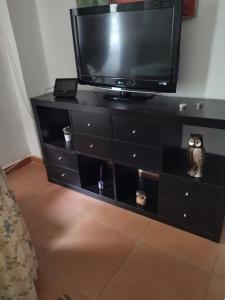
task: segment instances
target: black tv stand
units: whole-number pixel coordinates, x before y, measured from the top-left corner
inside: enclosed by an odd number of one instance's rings
[[[151,99],[156,95],[154,94],[148,94],[132,92],[124,91],[120,91],[119,94],[105,94],[103,97],[108,100],[121,101],[143,101]]]
[[[151,101],[137,101],[127,102],[105,101],[103,92],[78,91],[76,98],[68,98],[64,101],[56,100],[52,94],[36,97],[31,100],[43,155],[49,181],[64,186],[137,213],[180,228],[215,241],[219,241],[222,229],[225,212],[225,156],[217,154],[206,153],[204,173],[204,177],[199,179],[193,178],[186,174],[189,167],[186,155],[186,150],[181,147],[183,127],[187,125],[196,126],[196,132],[201,132],[201,127],[225,130],[225,102],[220,100],[195,99],[161,96],[155,96]],[[143,186],[147,196],[146,206],[141,207],[136,205],[136,193],[139,188],[139,169],[143,170]],[[72,132],[72,142],[65,142],[62,129],[70,125]],[[101,178],[104,184],[104,188],[99,190],[99,174],[101,167],[103,170]],[[187,109],[181,109],[185,103]]]

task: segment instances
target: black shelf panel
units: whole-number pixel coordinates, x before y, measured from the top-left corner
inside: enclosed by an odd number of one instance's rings
[[[119,199],[116,200],[120,202],[121,202],[129,206],[134,207],[137,211],[148,212],[156,215],[157,213],[158,215],[158,202],[157,198],[153,197],[151,199],[147,198],[147,200],[146,205],[142,207],[143,206],[137,205],[136,200],[136,196],[134,195],[132,196],[122,197]]]
[[[114,198],[114,191],[113,184],[109,183],[106,183],[104,186],[104,188],[101,192],[98,188],[98,184],[97,184],[90,186],[84,187],[82,188],[96,194],[109,198],[113,200]]]
[[[59,148],[64,150],[73,151],[74,151],[73,147],[73,143],[72,141],[68,142],[66,142],[64,138],[59,139],[51,140],[50,140],[44,143],[47,145],[53,147]]]
[[[66,109],[60,109],[49,107],[39,107],[38,105],[37,110],[37,114],[39,121],[40,129],[40,133],[39,133],[42,137],[43,142],[51,146],[61,148],[61,149],[65,149],[72,150],[73,148],[72,142],[70,142],[66,143],[64,137],[63,128],[69,126],[71,127],[69,115],[69,111]]]
[[[195,178],[188,175],[187,172],[189,168],[189,165],[187,157],[186,150],[180,149],[167,149],[164,156],[163,161],[162,173],[173,176],[183,178],[192,182],[197,183],[202,183],[207,184],[213,186],[217,188],[221,188],[222,184],[222,179],[225,160],[225,157],[217,155],[206,153],[204,172],[204,176],[201,178]]]
[[[79,154],[77,157],[78,157],[78,163],[80,176],[81,184],[82,189],[89,191],[98,195],[100,195],[111,199],[115,199],[114,187],[113,178],[113,166],[111,162],[84,155]],[[98,183],[100,179],[100,170],[102,166],[102,176],[101,180],[103,181],[104,185],[104,189],[100,192],[98,188]]]
[[[140,185],[138,174],[138,169],[124,166],[117,164],[115,168],[116,179],[117,193],[117,201],[118,201],[132,207],[136,210],[140,212],[146,212],[154,214],[158,214],[158,193],[159,181],[158,183],[159,176],[156,174],[145,172],[142,175],[142,187],[147,195],[146,205],[142,207],[136,204],[136,192],[140,189]]]

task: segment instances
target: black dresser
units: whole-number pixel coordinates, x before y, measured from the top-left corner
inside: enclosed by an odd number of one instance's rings
[[[145,101],[116,102],[104,100],[102,92],[79,91],[75,99],[56,99],[50,94],[37,97],[31,99],[36,124],[49,181],[53,182],[141,214],[175,226],[215,241],[219,241],[225,212],[225,161],[224,156],[206,153],[204,177],[200,179],[193,178],[187,175],[188,164],[185,150],[181,148],[182,128],[186,125],[225,129],[225,105],[224,101],[157,96]],[[143,208],[136,206],[136,192],[139,186],[138,169],[143,170],[143,183],[147,198],[147,203]],[[62,129],[69,125],[72,129],[72,142],[65,142]],[[99,191],[98,184],[101,169],[105,189]]]

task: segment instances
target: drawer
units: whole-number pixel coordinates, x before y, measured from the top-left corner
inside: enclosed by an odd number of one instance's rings
[[[170,178],[171,177],[161,176],[160,181],[160,203],[163,207],[164,204],[179,204],[184,205],[188,207],[195,207],[200,209],[203,211],[216,211],[220,195],[220,192],[217,190],[201,184],[197,183],[191,183],[187,181],[183,180]]]
[[[112,159],[112,144],[111,140],[107,139],[98,138],[96,137],[78,134],[76,136],[76,148],[79,152],[99,157],[108,159]]]
[[[50,171],[50,178],[59,182],[72,185],[75,186],[80,187],[80,181],[78,172],[76,171],[69,170],[64,168],[53,165],[50,165],[49,169]]]
[[[168,220],[193,229],[202,231],[207,232],[213,232],[215,221],[215,212],[207,212],[199,208],[187,207],[183,206],[179,204],[170,203],[166,203],[168,204],[161,206],[160,211],[160,215]]]
[[[117,162],[124,163],[130,165],[134,167],[152,171],[159,171],[160,169],[160,152],[158,149],[145,147],[140,146],[132,144],[120,142],[116,142],[114,143],[115,151],[115,158]]]
[[[76,155],[75,153],[71,153],[61,150],[46,146],[46,150],[48,161],[52,164],[72,169],[77,170],[77,164]]]
[[[82,112],[72,111],[71,116],[72,114],[72,120],[75,130],[76,133],[82,133],[90,135],[102,137],[111,138],[112,134],[111,125],[111,117],[107,114],[99,114]]]
[[[114,139],[127,142],[148,146],[160,148],[160,124],[155,122],[151,122],[131,119],[118,117],[113,117],[113,129]]]

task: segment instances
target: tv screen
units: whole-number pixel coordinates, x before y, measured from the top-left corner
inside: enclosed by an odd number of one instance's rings
[[[78,74],[80,83],[107,86],[119,87],[129,89],[157,91],[176,91],[176,85],[179,48],[180,28],[181,12],[178,7],[173,6],[172,1],[169,7],[152,8],[143,3],[111,6],[104,6],[104,9],[92,8],[73,10],[71,15],[73,28]]]

